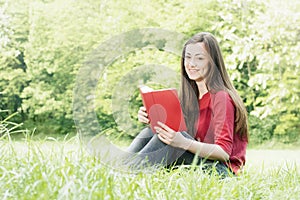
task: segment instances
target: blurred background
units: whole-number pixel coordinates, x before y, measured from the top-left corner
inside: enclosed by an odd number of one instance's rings
[[[63,138],[66,134],[75,135],[76,131],[72,113],[73,92],[78,71],[86,60],[88,55],[102,43],[119,34],[136,29],[149,28],[161,28],[191,36],[201,31],[212,32],[219,41],[228,71],[234,84],[243,100],[249,113],[250,133],[250,145],[289,145],[298,146],[300,142],[300,38],[300,2],[296,0],[268,0],[264,1],[254,0],[202,0],[183,2],[178,0],[170,1],[156,0],[152,1],[122,0],[109,1],[77,0],[0,0],[0,132],[2,136],[8,133],[14,138],[20,138],[25,133],[32,133],[38,138],[50,136]],[[96,92],[95,109],[101,129],[99,132],[126,142],[133,138],[142,125],[137,122],[136,113],[141,104],[141,99],[137,91],[131,95],[129,102],[129,112],[133,122],[131,133],[121,130],[114,118],[112,108],[113,89],[127,73],[138,67],[151,63],[168,66],[179,74],[181,57],[158,49],[144,48],[121,56],[107,67],[99,78]],[[144,80],[150,79],[151,73],[144,73]]]

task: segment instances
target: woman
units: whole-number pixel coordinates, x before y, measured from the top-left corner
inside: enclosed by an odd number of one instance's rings
[[[214,166],[219,174],[227,175],[230,173],[238,174],[245,162],[246,147],[248,142],[248,134],[247,113],[242,101],[233,86],[227,73],[218,43],[212,34],[203,32],[195,35],[184,45],[181,62],[181,87],[180,98],[185,119],[188,128],[188,132],[176,132],[164,124],[160,123],[155,129],[157,134],[153,134],[150,128],[143,129],[133,141],[127,150],[135,154],[137,157],[131,160],[131,164],[137,164],[141,163],[170,165],[177,164],[192,164],[198,157],[198,164],[203,163],[210,167]],[[138,112],[138,120],[143,123],[150,123],[144,106]]]

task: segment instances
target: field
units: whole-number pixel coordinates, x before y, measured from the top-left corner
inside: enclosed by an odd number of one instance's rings
[[[101,160],[95,158],[87,153],[76,137],[67,140],[59,141],[49,139],[42,141],[35,141],[28,139],[21,141],[10,141],[5,139],[1,139],[0,164],[0,199],[7,199],[300,199],[300,167],[299,150],[248,150],[247,157],[247,164],[244,172],[241,176],[221,179],[214,175],[208,175],[197,169],[185,168],[180,168],[170,172],[164,169],[158,170],[152,173],[130,173],[114,169],[101,163]]]
[[[186,1],[174,0],[170,1],[156,0],[149,1],[129,0],[100,1],[90,0],[0,0],[0,185],[0,200],[14,199],[60,199],[64,200],[147,199],[151,200],[196,199],[204,200],[245,199],[300,200],[300,78],[300,0],[232,0]],[[142,102],[138,89],[138,85],[148,85],[154,88],[180,88],[181,64],[184,45],[189,38],[200,32],[210,32],[216,37],[231,81],[244,103],[248,114],[250,146],[247,152],[247,161],[242,175],[221,179],[216,174],[208,175],[201,171],[198,166],[181,167],[175,170],[160,169],[153,172],[129,172],[124,169],[120,170],[104,164],[104,157],[97,158],[88,153],[76,134],[77,132],[87,136],[104,135],[124,146],[144,126],[138,122],[136,114]],[[211,61],[208,69],[213,69],[219,63],[213,54],[205,55]],[[207,89],[212,91],[220,87],[215,87],[207,81]],[[97,144],[100,150],[106,146]],[[223,85],[221,81],[216,81],[217,85]]]

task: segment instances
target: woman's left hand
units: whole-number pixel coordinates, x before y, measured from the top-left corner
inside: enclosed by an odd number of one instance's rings
[[[186,150],[190,144],[192,142],[187,140],[190,140],[186,138],[179,132],[176,132],[166,125],[160,122],[158,122],[158,125],[160,126],[156,126],[154,127],[158,136],[159,139],[166,144],[170,145],[174,147],[181,148]]]

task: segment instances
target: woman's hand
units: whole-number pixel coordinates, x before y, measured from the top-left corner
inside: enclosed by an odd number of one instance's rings
[[[149,124],[150,120],[148,119],[148,115],[146,111],[146,108],[144,107],[140,107],[139,111],[138,112],[138,121],[139,121],[143,123]]]
[[[158,135],[158,138],[163,142],[166,144],[170,145],[177,148],[181,148],[187,150],[193,141],[189,139],[184,137],[180,132],[176,132],[170,128],[166,125],[160,122],[158,122],[159,127],[157,126],[154,127]]]

